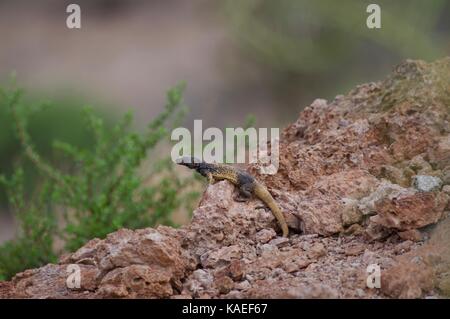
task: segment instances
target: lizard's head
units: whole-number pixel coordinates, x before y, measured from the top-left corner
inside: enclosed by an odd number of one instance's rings
[[[182,165],[187,167],[191,169],[196,169],[200,167],[200,166],[203,162],[197,158],[190,156],[185,156],[176,160],[176,162],[178,165]]]

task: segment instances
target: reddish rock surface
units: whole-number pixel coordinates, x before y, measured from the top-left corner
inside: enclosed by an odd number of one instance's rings
[[[276,175],[259,176],[257,165],[247,168],[268,187],[283,210],[291,230],[289,239],[277,236],[278,226],[270,211],[261,207],[261,201],[254,199],[246,203],[233,201],[234,187],[225,181],[208,186],[190,224],[178,229],[161,226],[155,229],[131,230],[123,229],[109,235],[104,240],[94,239],[74,253],[64,256],[57,265],[50,265],[18,274],[9,282],[0,283],[0,297],[41,298],[371,298],[416,298],[449,296],[450,290],[449,232],[442,224],[448,223],[450,170],[450,57],[430,64],[420,61],[405,61],[385,81],[358,86],[346,96],[338,96],[334,101],[316,100],[302,111],[298,120],[283,131],[280,141],[280,169]],[[423,192],[414,188],[413,178],[417,175],[437,176],[443,181],[443,187],[432,192]],[[367,265],[378,264],[381,270],[381,288],[367,288]],[[68,265],[77,264],[81,272],[80,288],[68,288]]]

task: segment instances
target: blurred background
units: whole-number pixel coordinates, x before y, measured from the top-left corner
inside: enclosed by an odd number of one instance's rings
[[[450,0],[373,1],[355,0],[225,0],[217,1],[199,0],[121,1],[117,0],[83,1],[40,0],[34,1],[0,0],[0,83],[6,83],[13,71],[32,99],[43,97],[57,101],[57,107],[30,122],[30,131],[43,152],[55,136],[89,145],[89,139],[80,132],[79,108],[86,103],[95,105],[106,117],[111,119],[127,110],[133,110],[139,127],[163,110],[166,89],[180,81],[188,82],[184,100],[190,109],[184,123],[189,128],[193,119],[202,119],[204,127],[242,126],[248,114],[255,114],[257,127],[282,127],[297,118],[299,112],[315,98],[331,99],[338,94],[344,94],[357,84],[380,80],[397,64],[406,58],[432,60],[450,54]],[[9,119],[0,107],[0,173],[8,173],[19,150],[8,125]],[[0,193],[0,243],[14,236],[14,219],[8,212],[5,196]],[[71,2],[81,6],[81,29],[67,29],[66,24],[66,8]],[[366,7],[374,2],[381,6],[382,29],[368,29]]]

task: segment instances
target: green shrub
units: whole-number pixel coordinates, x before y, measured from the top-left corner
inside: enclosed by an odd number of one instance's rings
[[[25,269],[37,267],[43,264],[56,261],[56,255],[53,249],[53,238],[56,232],[56,219],[53,213],[50,209],[50,204],[51,184],[46,183],[39,192],[39,197],[35,198],[26,205],[23,189],[23,171],[19,168],[10,180],[0,175],[0,183],[7,191],[10,204],[14,211],[19,225],[18,233],[16,239],[8,241],[0,247],[0,280],[11,277],[16,273]]]
[[[19,107],[27,109],[27,129],[30,135],[33,136],[33,142],[37,150],[44,158],[52,163],[59,161],[52,149],[52,141],[56,138],[77,146],[87,148],[91,147],[89,132],[79,128],[83,127],[83,115],[80,111],[80,105],[83,105],[84,98],[62,93],[57,96],[53,94],[52,100],[47,100],[43,97],[43,93],[34,92],[33,94],[28,94],[18,101]],[[33,191],[34,188],[40,179],[39,175],[33,164],[25,158],[21,158],[21,146],[14,131],[13,118],[5,99],[0,98],[0,126],[1,130],[0,139],[0,174],[11,175],[19,159],[24,172],[25,192],[26,195]],[[114,114],[103,111],[103,108],[96,108],[100,112],[107,126],[111,126],[113,122]],[[8,200],[3,189],[0,189],[0,206],[4,211],[8,204]]]
[[[20,103],[23,92],[18,89],[0,90],[0,96],[13,118],[14,130],[19,141],[24,155],[37,169],[43,181],[29,205],[24,205],[25,198],[17,199],[20,205],[13,205],[18,218],[24,216],[20,227],[22,235],[0,247],[0,273],[7,278],[20,269],[28,268],[28,265],[36,266],[55,259],[50,248],[56,235],[63,240],[67,251],[73,251],[94,237],[104,238],[107,234],[123,227],[130,228],[142,228],[162,223],[172,225],[171,212],[184,206],[189,207],[198,195],[189,184],[195,182],[192,177],[181,179],[174,171],[170,158],[158,158],[156,151],[157,146],[167,139],[172,128],[179,125],[185,111],[182,101],[183,86],[179,85],[167,92],[167,100],[164,111],[149,123],[144,133],[139,133],[131,130],[132,118],[130,113],[126,114],[118,124],[110,128],[104,124],[103,119],[97,116],[91,108],[85,108],[84,112],[85,126],[91,135],[92,147],[79,147],[63,141],[55,141],[51,148],[61,156],[58,166],[43,158],[37,150],[27,129],[27,107]],[[9,180],[3,177],[3,184],[11,195],[19,185],[17,176],[21,175],[20,171]],[[33,237],[34,232],[49,234],[31,246],[26,246]],[[145,159],[153,158],[150,167],[143,170]],[[19,260],[26,260],[20,264]],[[41,205],[45,201],[45,207]]]

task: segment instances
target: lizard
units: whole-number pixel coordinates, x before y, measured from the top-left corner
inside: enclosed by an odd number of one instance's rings
[[[175,162],[178,164],[195,170],[203,176],[207,178],[209,183],[212,184],[220,180],[227,180],[236,186],[239,190],[240,198],[235,198],[236,201],[247,201],[254,195],[264,202],[271,210],[278,222],[282,230],[283,237],[287,237],[289,233],[287,224],[283,214],[272,196],[265,186],[259,182],[250,174],[242,170],[226,164],[207,163],[199,160],[193,157],[181,157]]]

